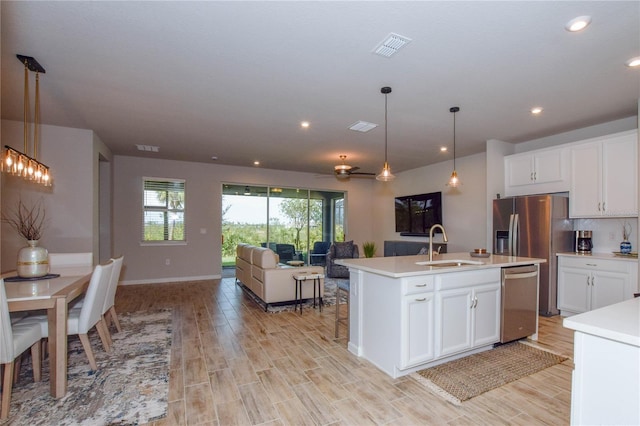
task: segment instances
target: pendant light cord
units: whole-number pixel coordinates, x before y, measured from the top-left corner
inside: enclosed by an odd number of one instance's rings
[[[453,116],[453,128],[454,126],[453,133],[453,167],[455,171],[456,169],[456,111],[454,111]]]
[[[388,128],[388,122],[387,117],[388,109],[387,105],[388,93],[385,93],[385,166],[387,163],[387,148]]]

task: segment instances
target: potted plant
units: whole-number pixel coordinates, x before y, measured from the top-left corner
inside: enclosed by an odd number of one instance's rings
[[[43,205],[42,199],[30,206],[26,205],[20,198],[15,208],[6,212],[2,212],[2,221],[8,224],[18,232],[21,236],[27,240],[28,246],[20,249],[18,253],[17,272],[20,277],[30,278],[46,276],[49,270],[48,257],[48,253],[46,249],[42,247],[38,247],[38,242],[41,237],[45,226],[46,216],[46,212]]]
[[[376,252],[376,246],[375,242],[368,241],[363,243],[363,248],[364,254],[366,258],[370,258],[374,256]]]

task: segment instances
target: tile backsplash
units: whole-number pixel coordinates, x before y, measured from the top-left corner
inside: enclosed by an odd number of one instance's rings
[[[629,240],[632,246],[632,251],[638,252],[638,218],[599,218],[597,219],[574,219],[573,224],[574,230],[591,230],[593,233],[592,243],[594,252],[615,252],[620,251],[620,242],[623,241],[623,226],[627,225],[631,230]]]

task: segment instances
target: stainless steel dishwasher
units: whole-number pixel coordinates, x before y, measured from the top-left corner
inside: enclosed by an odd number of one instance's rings
[[[502,268],[501,311],[501,343],[513,341],[536,333],[536,328],[538,309],[538,265],[526,265],[521,266]]]

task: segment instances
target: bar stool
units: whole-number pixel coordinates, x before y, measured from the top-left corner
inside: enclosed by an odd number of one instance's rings
[[[325,275],[317,273],[313,274],[304,273],[300,274],[293,275],[295,282],[295,298],[294,313],[297,308],[298,302],[300,305],[300,312],[302,316],[302,283],[308,280],[313,280],[314,298],[313,306],[316,307],[316,287],[317,290],[319,301],[320,312],[322,312],[323,303],[321,289],[321,280]]]
[[[349,281],[345,282],[338,281],[336,291],[336,297],[335,334],[335,338],[339,338],[339,326],[340,322],[344,322],[347,328],[347,341],[349,338],[349,299],[350,285]],[[347,315],[342,317],[339,314],[340,310],[340,306],[341,292],[346,295],[347,305]]]

